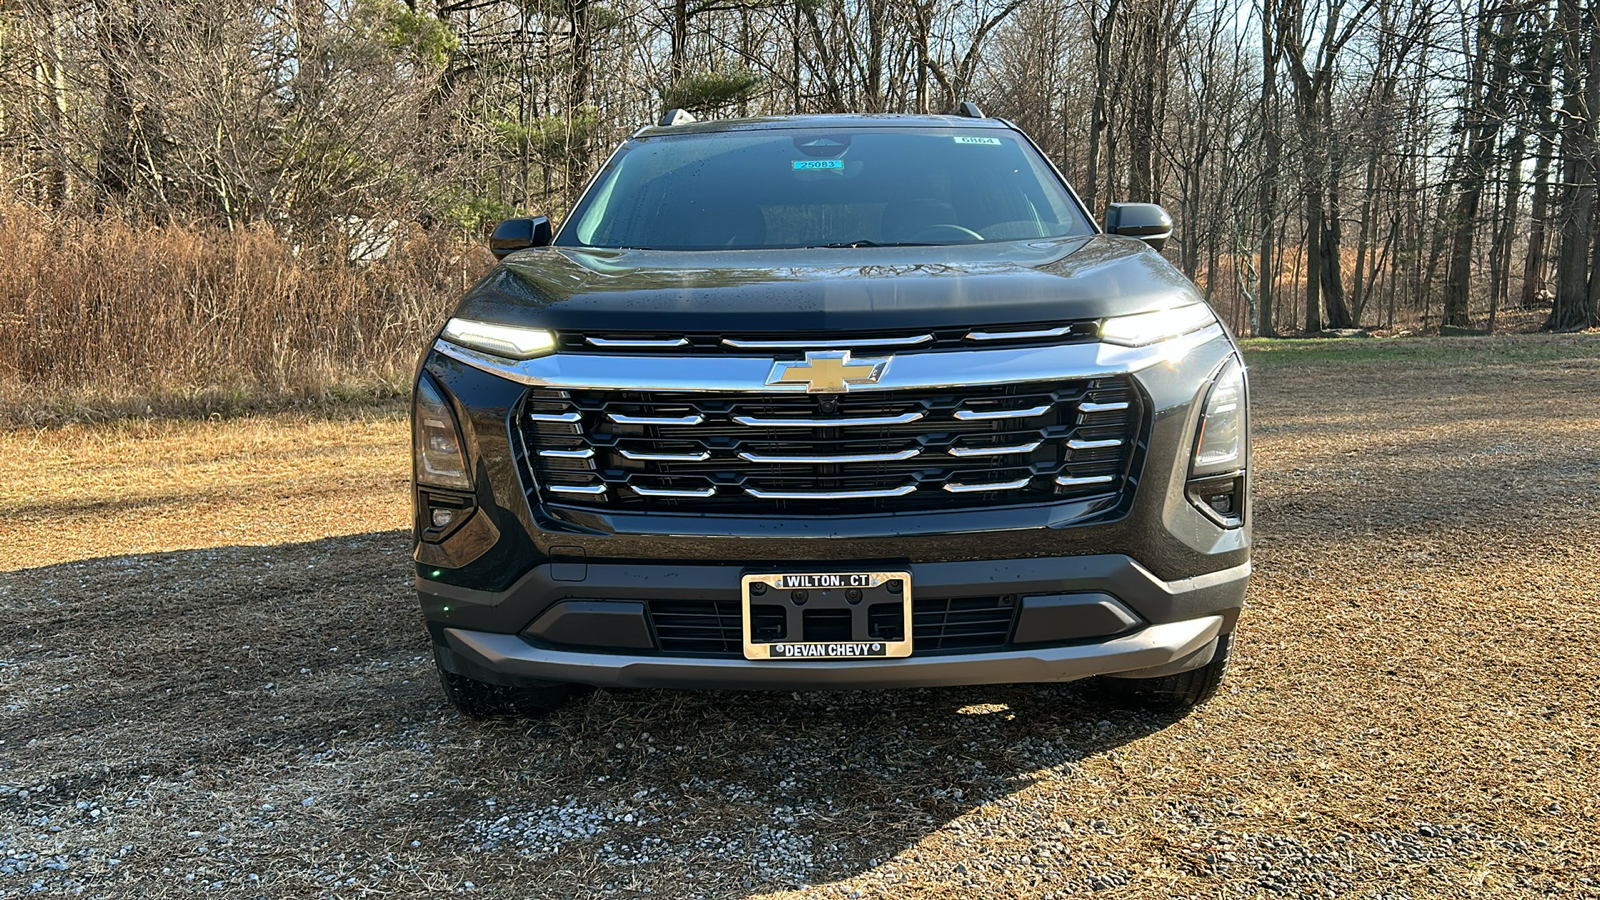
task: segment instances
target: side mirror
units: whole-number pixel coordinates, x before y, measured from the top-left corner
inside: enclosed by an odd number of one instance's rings
[[[1172,234],[1173,222],[1169,214],[1159,205],[1149,203],[1114,203],[1109,205],[1105,217],[1105,229],[1108,233],[1140,239],[1155,250],[1160,251]]]
[[[489,241],[489,248],[497,260],[503,259],[512,253],[526,248],[547,246],[552,242],[553,230],[548,218],[541,216],[505,219],[494,230]]]

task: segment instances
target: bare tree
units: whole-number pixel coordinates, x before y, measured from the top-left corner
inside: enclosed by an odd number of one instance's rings
[[[1579,0],[1558,0],[1557,25],[1560,36],[1563,79],[1562,96],[1562,199],[1559,205],[1559,237],[1554,304],[1550,320],[1551,327],[1560,329],[1580,327],[1595,323],[1597,314],[1588,271],[1595,224],[1595,125],[1590,107],[1597,68],[1594,51],[1595,13]]]
[[[1457,165],[1454,212],[1446,224],[1450,244],[1442,314],[1443,326],[1469,327],[1468,296],[1472,286],[1473,244],[1481,225],[1479,209],[1491,170],[1491,160],[1499,130],[1506,119],[1514,38],[1523,25],[1523,9],[1514,0],[1501,0],[1496,6],[1480,12],[1483,20],[1470,29],[1478,34],[1472,81],[1468,86],[1469,99],[1463,111],[1465,142]]]

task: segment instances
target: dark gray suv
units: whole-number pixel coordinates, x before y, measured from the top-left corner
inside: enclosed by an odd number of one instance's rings
[[[1208,698],[1220,682],[1251,569],[1246,373],[1234,340],[1189,282],[1157,253],[1172,226],[1151,204],[1114,204],[1102,229],[1039,150],[1009,122],[967,116],[819,116],[695,122],[680,114],[635,133],[597,174],[558,232],[544,219],[510,219],[492,239],[501,263],[463,297],[420,363],[414,403],[416,584],[448,698],[467,714],[549,709],[579,685],[744,689],[867,688],[1100,679],[1107,689],[1143,701],[1188,707]]]

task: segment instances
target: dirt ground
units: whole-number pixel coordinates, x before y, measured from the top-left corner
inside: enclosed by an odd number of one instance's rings
[[[196,422],[136,422],[0,434],[0,896],[314,896],[657,897],[1289,896],[1433,897],[1600,895],[1600,338],[1570,337],[1361,342],[1254,348],[1257,572],[1230,676],[1216,701],[1182,719],[1104,706],[1084,684],[836,694],[599,692],[543,721],[470,722],[443,706],[411,594],[406,534],[407,433],[395,406]]]

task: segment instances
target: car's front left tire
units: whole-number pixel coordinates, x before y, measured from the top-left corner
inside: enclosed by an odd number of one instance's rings
[[[535,717],[546,715],[563,705],[577,692],[577,685],[557,682],[544,682],[514,687],[483,682],[446,669],[436,648],[435,661],[443,691],[450,705],[465,716],[476,719],[509,715]]]

